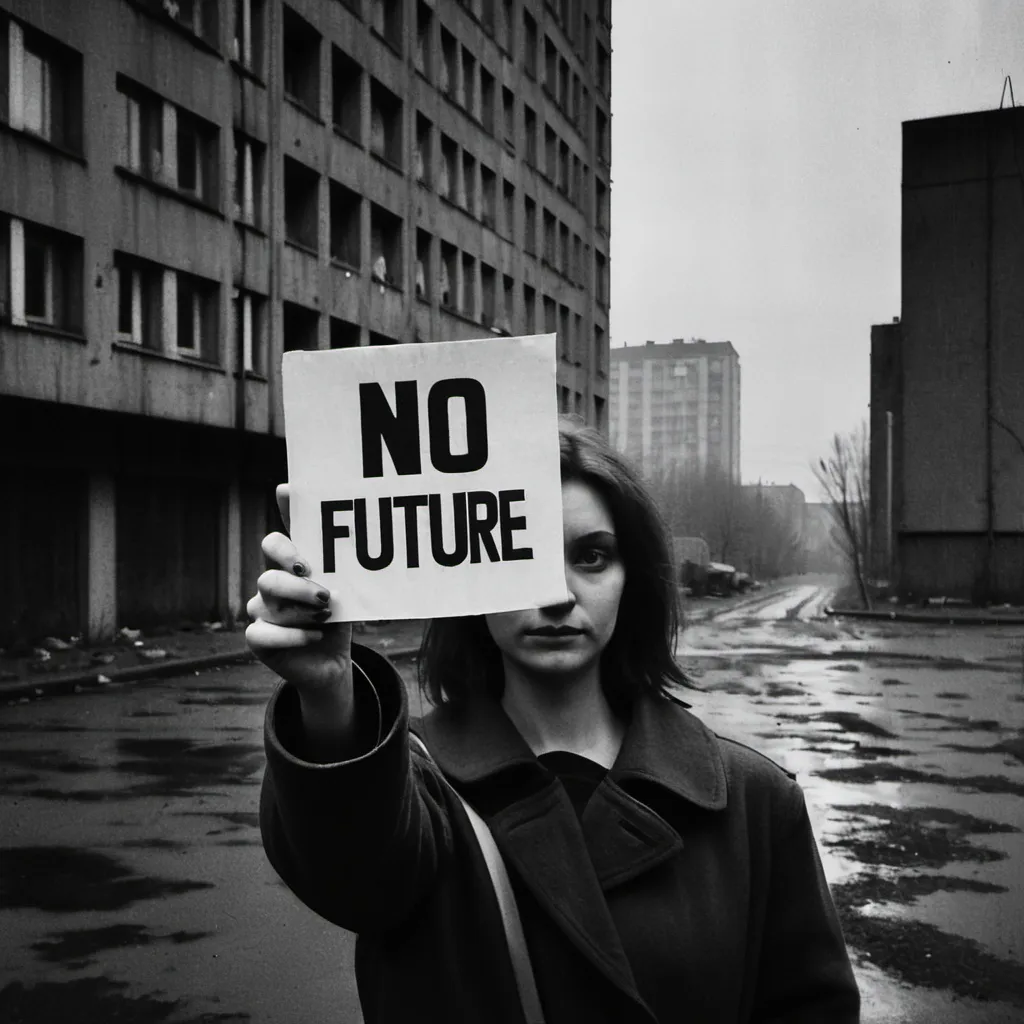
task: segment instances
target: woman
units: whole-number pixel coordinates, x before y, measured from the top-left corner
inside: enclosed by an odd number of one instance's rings
[[[740,744],[716,737],[670,691],[685,679],[672,657],[677,622],[669,553],[657,509],[624,461],[592,430],[563,421],[560,432],[567,601],[556,606],[432,623],[421,656],[422,682],[435,710],[413,725],[434,759],[410,751],[407,692],[396,672],[379,654],[352,644],[350,625],[322,626],[330,596],[306,577],[300,554],[281,533],[267,536],[263,550],[275,567],[261,577],[247,636],[253,651],[286,681],[270,702],[266,722],[267,770],[260,813],[265,846],[272,864],[300,899],[329,920],[357,933],[356,974],[366,1023],[420,1021],[520,1022],[523,1018],[500,917],[480,848],[451,785],[486,819],[509,869],[547,1022],[849,1022],[858,1020],[858,994],[799,788],[777,765]]]

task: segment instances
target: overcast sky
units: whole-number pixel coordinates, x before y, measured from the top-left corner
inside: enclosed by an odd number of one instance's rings
[[[900,223],[901,121],[998,107],[1004,76],[1012,75],[1019,105],[1024,103],[1024,1],[1011,0],[619,0],[613,5],[612,346],[695,337],[734,343],[742,370],[742,470],[744,481],[794,482],[817,501],[809,461],[826,447],[832,432],[847,430],[868,414],[870,326],[900,315]]]

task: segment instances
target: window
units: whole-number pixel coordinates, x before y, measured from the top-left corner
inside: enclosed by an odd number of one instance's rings
[[[609,230],[610,209],[609,194],[609,189],[601,179],[595,177],[596,203],[597,208],[596,213],[598,229],[606,234]]]
[[[0,314],[16,325],[39,324],[77,332],[82,328],[82,240],[74,236],[15,218],[0,219],[0,230],[4,231],[6,244],[0,246],[0,270],[6,262],[3,288],[0,292]]]
[[[510,276],[503,274],[502,314],[499,325],[504,334],[511,335],[514,312],[514,279]]]
[[[403,223],[400,217],[375,204],[371,204],[371,256],[372,274],[374,281],[401,289],[403,285],[402,240]]]
[[[217,335],[218,289],[216,283],[184,273],[176,273],[176,309],[177,313],[176,334],[176,347],[179,352],[212,362],[219,362]]]
[[[329,325],[330,339],[330,349],[359,347],[361,334],[359,325],[340,318],[331,317]]]
[[[578,235],[574,235],[574,251],[571,277],[578,286],[584,287],[584,274],[582,244],[582,238]]]
[[[503,132],[504,140],[506,144],[514,147],[515,124],[514,113],[515,106],[514,99],[514,93],[506,87],[502,88]]]
[[[558,142],[557,137],[553,129],[549,126],[545,125],[544,133],[545,149],[545,174],[553,184],[557,179],[557,152]]]
[[[493,36],[495,32],[495,0],[481,0],[480,7],[480,20],[486,31]]]
[[[315,116],[319,116],[320,106],[319,87],[321,37],[316,30],[289,7],[283,6],[283,74],[285,96]]]
[[[544,333],[551,334],[557,334],[557,308],[554,299],[547,297],[543,297],[542,301],[544,320]]]
[[[283,348],[284,352],[296,350],[316,350],[319,346],[318,334],[319,328],[319,314],[314,310],[286,301],[282,303],[283,311]]]
[[[559,158],[557,182],[557,186],[562,193],[567,195],[569,190],[570,155],[568,144],[562,141],[559,146]]]
[[[431,8],[424,0],[417,0],[417,34],[414,61],[415,68],[429,80],[432,80],[432,71],[433,49],[432,42],[434,17]]]
[[[401,340],[375,331],[369,331],[369,344],[372,346],[382,346],[399,344]]]
[[[579,158],[573,154],[569,189],[569,195],[572,202],[578,207],[580,206],[581,194],[581,164]]]
[[[556,219],[553,213],[544,208],[543,213],[543,260],[554,269],[556,265],[556,244],[557,240],[556,227]]]
[[[579,127],[582,109],[581,102],[581,81],[578,75],[574,74],[572,84],[572,100],[571,104],[572,110],[572,119],[574,124]]]
[[[570,95],[569,90],[569,68],[568,63],[564,58],[560,58],[559,63],[558,92],[558,101],[563,110],[567,110],[569,106]]]
[[[536,256],[537,234],[537,210],[536,203],[530,196],[524,196],[524,239],[523,246],[525,253]]]
[[[558,93],[557,79],[558,57],[558,51],[550,37],[545,36],[544,43],[544,53],[545,57],[544,66],[544,87],[552,97],[557,99]]]
[[[460,313],[467,318],[476,319],[476,261],[469,253],[462,253],[461,266],[462,271],[459,283],[460,287],[458,307]]]
[[[425,185],[430,186],[432,178],[432,151],[433,127],[430,121],[421,114],[417,113],[416,120],[416,135],[414,155],[414,171],[416,180]]]
[[[370,0],[370,14],[369,19],[371,28],[389,44],[396,51],[401,52],[402,44],[402,10],[403,0]]]
[[[503,230],[506,237],[511,240],[515,240],[515,187],[510,181],[503,181]]]
[[[609,299],[608,296],[609,285],[608,276],[608,266],[607,257],[599,251],[595,251],[595,276],[596,300],[598,304],[607,307]]]
[[[335,181],[331,180],[329,184],[330,214],[330,253],[332,260],[357,270],[361,268],[361,196]]]
[[[606,96],[610,94],[611,85],[610,78],[610,56],[608,52],[599,41],[596,45],[597,65],[597,78],[598,86],[602,93]]]
[[[312,169],[289,157],[284,157],[284,168],[285,237],[288,242],[315,253],[319,250],[318,232],[319,222],[319,175]]]
[[[515,53],[513,9],[513,0],[501,0],[501,22],[499,43],[507,53]]]
[[[458,258],[457,248],[449,243],[441,242],[441,257],[438,272],[438,291],[440,306],[450,309],[454,308],[454,285],[457,276]]]
[[[258,75],[263,73],[264,0],[235,0],[234,34],[232,40],[232,59]]]
[[[332,45],[332,117],[335,130],[356,143],[361,145],[361,95],[362,67],[354,60],[337,47]]]
[[[480,171],[481,175],[482,221],[488,227],[496,229],[497,207],[497,181],[495,173],[481,163]]]
[[[526,150],[526,162],[535,168],[537,164],[537,118],[533,109],[524,103],[523,111],[524,121],[524,131]]]
[[[477,62],[467,48],[462,48],[461,55],[461,90],[459,94],[459,101],[466,111],[473,117],[479,120],[478,98],[476,81],[477,67]]]
[[[216,46],[218,41],[218,0],[140,0],[143,6],[150,9],[155,16],[168,19],[195,35]]]
[[[402,138],[402,101],[376,80],[371,80],[371,124],[370,149],[373,154],[398,168],[403,167]]]
[[[267,370],[265,300],[261,295],[235,288],[232,294],[232,309],[236,349],[236,354],[241,353],[243,370],[250,373],[265,374]]]
[[[458,72],[456,66],[456,56],[457,48],[454,36],[442,27],[441,32],[441,56],[438,86],[442,93],[454,100],[457,96],[457,86]]]
[[[0,114],[12,128],[25,131],[77,153],[82,152],[82,57],[80,53],[37,31],[12,20],[6,20],[0,13],[0,45],[3,49],[0,59]]]
[[[537,55],[538,39],[537,24],[534,18],[524,8],[523,15],[524,43],[524,67],[527,74],[532,78],[537,79]]]
[[[218,133],[217,127],[179,108],[177,108],[175,121],[177,188],[213,206],[218,205],[217,191],[219,180],[217,171]]]
[[[485,130],[493,136],[495,130],[495,78],[488,72],[481,67],[480,76],[481,121]]]
[[[494,268],[481,261],[481,322],[485,327],[490,328],[496,325],[497,276]]]
[[[473,216],[477,216],[477,200],[476,161],[472,155],[464,151],[462,158],[462,175],[460,185],[460,205]]]
[[[560,271],[564,276],[568,277],[570,272],[570,259],[569,230],[567,224],[560,224],[559,229],[559,267]]]
[[[595,111],[596,127],[596,144],[598,156],[606,165],[610,162],[610,141],[608,115],[601,109],[596,107]]]
[[[559,311],[558,349],[561,355],[570,362],[574,362],[574,354],[573,341],[571,333],[571,324],[570,311],[567,306],[561,305]]]
[[[428,299],[430,283],[433,279],[431,272],[432,257],[432,239],[429,233],[421,229],[416,230],[416,257],[415,290],[417,298]]]
[[[118,309],[116,340],[154,350],[162,349],[162,303],[164,270],[157,265],[117,251],[114,256]]]
[[[536,334],[536,292],[534,288],[524,285],[523,291],[524,299],[524,333],[528,335]]]
[[[263,219],[263,201],[264,179],[265,145],[239,132],[234,133],[234,143],[233,219],[255,226],[260,226]]]
[[[119,77],[117,86],[122,118],[121,150],[119,156],[120,165],[136,173],[155,180],[170,182],[164,168],[164,158],[165,146],[164,133],[165,122],[163,101],[154,94],[142,89],[125,79]],[[173,117],[167,117],[168,126]]]
[[[442,133],[441,140],[441,162],[437,192],[446,199],[452,199],[456,187],[458,168],[458,148],[456,142]]]

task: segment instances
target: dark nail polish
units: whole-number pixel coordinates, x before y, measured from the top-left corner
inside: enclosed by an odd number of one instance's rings
[[[293,572],[297,575],[301,576],[306,574],[307,570],[303,562],[296,562],[293,566]]]
[[[317,592],[316,597],[321,603],[326,604],[330,603],[330,593],[324,590],[322,590]]]

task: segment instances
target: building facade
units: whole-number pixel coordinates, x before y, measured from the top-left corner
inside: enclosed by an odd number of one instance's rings
[[[740,478],[740,367],[738,354],[730,342],[709,343],[701,339],[677,339],[662,345],[649,340],[645,345],[615,348],[610,351],[610,437],[616,448],[630,457],[649,477],[675,470],[688,473],[718,471],[737,484]]]
[[[261,569],[258,540],[275,521],[271,485],[286,477],[280,375],[282,351],[556,332],[560,407],[606,427],[610,203],[610,3],[606,0],[146,0],[0,0],[0,416],[11,440],[0,457],[11,497],[0,514],[19,585],[0,598],[0,640],[48,633],[105,636],[118,626],[238,617]]]
[[[1018,149],[1024,134],[1024,109],[1010,108],[909,122],[903,125],[902,249],[902,309],[898,333],[877,337],[876,364],[880,372],[872,387],[872,431],[878,433],[875,412],[893,411],[895,564],[899,590],[915,596],[956,596],[985,601],[1024,601],[1024,287],[1024,207]]]

